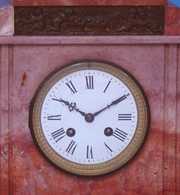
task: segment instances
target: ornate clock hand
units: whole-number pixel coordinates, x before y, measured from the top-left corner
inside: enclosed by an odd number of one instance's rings
[[[74,110],[79,113],[83,116],[87,115],[86,114],[86,113],[80,110],[76,107],[76,103],[71,103],[65,100],[61,99],[51,98],[55,101],[61,102],[68,106],[70,112],[72,112]]]
[[[98,115],[99,114],[112,106],[117,104],[121,102],[126,99],[129,95],[129,93],[125,95],[124,95],[119,98],[115,100],[110,104],[98,111],[93,114],[94,117]]]
[[[86,113],[80,110],[76,107],[76,103],[74,109],[77,113],[78,111],[82,116],[86,116]]]

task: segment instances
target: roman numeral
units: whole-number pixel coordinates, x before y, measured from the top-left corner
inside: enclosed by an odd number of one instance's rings
[[[47,117],[47,120],[61,120],[61,115],[51,115]]]
[[[105,88],[103,92],[105,93],[107,90],[111,82],[112,81],[109,81]]]
[[[113,136],[123,142],[124,142],[126,138],[128,135],[127,133],[117,128],[116,127],[115,133],[114,131]]]
[[[87,145],[86,152],[86,158],[89,159],[93,159],[93,153],[92,146]]]
[[[77,91],[73,83],[71,82],[73,81],[70,81],[66,83],[67,86],[73,94],[77,93]]]
[[[113,150],[109,147],[111,146],[108,146],[105,142],[104,144],[105,146],[108,151],[113,152]]]
[[[118,114],[118,120],[131,120],[132,118],[132,114]]]
[[[51,134],[53,138],[56,142],[60,141],[61,139],[65,137],[66,134],[65,133],[64,129],[62,128],[60,129],[59,129],[51,133]]]
[[[94,77],[92,76],[86,76],[86,85],[87,89],[94,89]]]
[[[69,144],[67,148],[66,147],[66,152],[71,154],[72,155],[73,155],[77,146],[76,142],[73,140],[69,143]]]

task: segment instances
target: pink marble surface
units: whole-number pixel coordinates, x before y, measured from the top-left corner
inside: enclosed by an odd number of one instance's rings
[[[1,109],[0,122],[1,132],[0,141],[1,151],[4,154],[0,156],[0,160],[5,168],[0,170],[0,180],[6,187],[0,189],[0,194],[27,195],[57,195],[61,194],[66,195],[98,195],[96,194],[113,195],[179,195],[180,189],[180,175],[179,171],[180,161],[180,125],[179,121],[180,113],[180,76],[179,72],[180,68],[180,50],[175,42],[172,44],[157,43],[155,37],[150,37],[145,40],[137,42],[137,37],[129,39],[119,38],[118,43],[114,44],[107,43],[106,36],[102,39],[98,37],[90,38],[85,36],[83,41],[79,38],[75,37],[65,38],[58,37],[45,38],[45,43],[43,44],[41,36],[39,43],[37,37],[31,38],[27,38],[27,42],[23,44],[24,38],[21,45],[7,46],[1,46],[0,74],[1,74],[0,86],[1,102],[3,109]],[[151,124],[146,141],[142,149],[130,163],[112,174],[95,178],[87,178],[71,175],[64,172],[51,165],[41,154],[33,142],[28,125],[29,109],[30,102],[39,85],[49,73],[60,67],[73,61],[82,59],[105,60],[118,64],[133,74],[143,87],[147,96],[150,105],[151,113]],[[20,42],[21,36],[17,42],[15,37],[12,39],[14,44]],[[36,40],[36,44],[31,44],[32,39]],[[163,38],[165,39],[174,40],[170,38]],[[85,43],[86,37],[88,41]]]
[[[0,7],[0,35],[13,35],[14,31],[14,8],[11,6],[6,6],[4,7]]]

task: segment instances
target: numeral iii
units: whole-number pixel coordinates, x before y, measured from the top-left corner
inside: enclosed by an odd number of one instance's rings
[[[131,120],[132,118],[132,114],[118,114],[118,120]]]

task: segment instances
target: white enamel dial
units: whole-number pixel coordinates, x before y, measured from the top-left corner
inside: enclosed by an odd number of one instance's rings
[[[50,146],[55,150],[57,154],[70,161],[81,164],[93,164],[106,162],[115,157],[125,149],[133,137],[137,124],[138,117],[136,103],[132,93],[122,81],[110,74],[99,70],[79,70],[81,71],[74,72],[67,75],[55,83],[48,92],[44,100],[41,112],[41,123],[44,134]],[[89,122],[87,117],[89,117]]]
[[[119,67],[100,62],[82,62],[70,65],[61,69],[49,77],[42,85],[35,97],[32,109],[32,126],[33,134],[37,144],[48,159],[59,167],[69,172],[81,175],[101,175],[112,171],[120,167],[133,157],[140,147],[143,142],[148,126],[148,106],[142,91],[136,81],[127,73]]]

